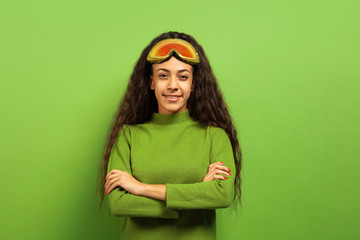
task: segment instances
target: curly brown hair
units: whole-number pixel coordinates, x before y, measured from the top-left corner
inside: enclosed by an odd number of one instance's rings
[[[104,157],[100,163],[98,178],[98,191],[100,191],[100,210],[103,202],[105,179],[111,150],[123,125],[127,124],[131,125],[144,123],[150,119],[153,113],[158,111],[158,106],[156,97],[154,91],[150,89],[150,77],[152,73],[152,64],[146,61],[146,57],[153,46],[158,42],[164,39],[171,38],[177,38],[186,40],[193,45],[200,57],[200,63],[194,66],[193,78],[194,90],[188,99],[187,106],[191,118],[204,126],[213,126],[223,128],[231,141],[236,168],[236,172],[234,184],[234,193],[235,210],[239,201],[242,208],[241,197],[241,179],[240,174],[242,163],[242,155],[237,136],[237,132],[234,126],[216,79],[209,62],[201,45],[190,35],[183,33],[173,31],[169,31],[160,35],[152,40],[150,43],[142,52],[139,59],[135,65],[124,95],[120,102],[116,116],[109,130],[107,137],[107,143],[104,152]],[[182,60],[175,54],[176,59]]]

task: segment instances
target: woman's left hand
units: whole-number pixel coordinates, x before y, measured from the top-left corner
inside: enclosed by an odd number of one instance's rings
[[[105,193],[108,194],[114,189],[118,186],[135,195],[139,195],[141,191],[144,184],[136,180],[132,175],[127,172],[118,170],[116,169],[112,169],[107,175],[105,179],[106,179],[105,188]]]

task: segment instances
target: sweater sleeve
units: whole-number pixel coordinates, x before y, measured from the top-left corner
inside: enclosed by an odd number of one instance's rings
[[[224,129],[210,126],[211,145],[210,156],[210,164],[217,162],[224,162],[223,166],[228,167],[231,171],[231,176],[223,175],[227,177],[227,180],[215,179],[211,181],[203,182],[180,184],[166,184],[166,207],[179,210],[184,209],[206,209],[225,208],[230,206],[236,171],[234,159],[231,142]]]
[[[159,200],[142,196],[134,195],[122,188],[117,187],[108,195],[108,201],[111,215],[118,216],[143,217],[166,218],[171,218],[178,219],[179,217],[177,210],[166,208],[164,201]],[[129,172],[132,176],[131,164],[130,166],[131,140],[131,132],[130,127],[124,124],[119,133],[117,140],[112,148],[107,169],[107,174],[113,169]]]

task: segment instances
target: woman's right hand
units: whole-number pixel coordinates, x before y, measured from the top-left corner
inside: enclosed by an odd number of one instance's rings
[[[222,165],[225,163],[221,162],[216,162],[214,163],[209,165],[208,170],[208,172],[204,178],[202,182],[213,181],[211,180],[218,179],[224,180],[227,178],[224,176],[218,175],[216,174],[221,174],[230,176],[232,175],[228,172],[232,171],[225,166]]]

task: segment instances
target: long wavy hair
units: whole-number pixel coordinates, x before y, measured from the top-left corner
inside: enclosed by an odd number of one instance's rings
[[[150,119],[153,113],[158,111],[158,106],[156,97],[154,91],[150,89],[150,77],[152,74],[152,64],[146,61],[146,57],[153,46],[158,42],[164,39],[171,38],[177,38],[186,40],[193,45],[200,57],[200,63],[194,66],[193,78],[194,90],[188,99],[187,106],[191,118],[204,126],[213,126],[223,128],[227,134],[231,142],[235,162],[236,170],[234,185],[234,196],[233,201],[236,210],[238,201],[242,208],[241,197],[241,179],[240,174],[242,163],[242,155],[237,136],[237,132],[234,126],[216,79],[209,62],[201,45],[190,35],[173,31],[169,31],[160,35],[152,40],[146,48],[142,52],[139,59],[135,65],[124,95],[120,101],[119,107],[114,120],[109,130],[107,137],[107,142],[104,151],[104,155],[99,167],[98,182],[98,191],[100,191],[100,210],[104,199],[104,191],[105,179],[111,150],[123,125],[127,124],[131,125],[144,123]],[[175,54],[176,59],[182,60]]]

